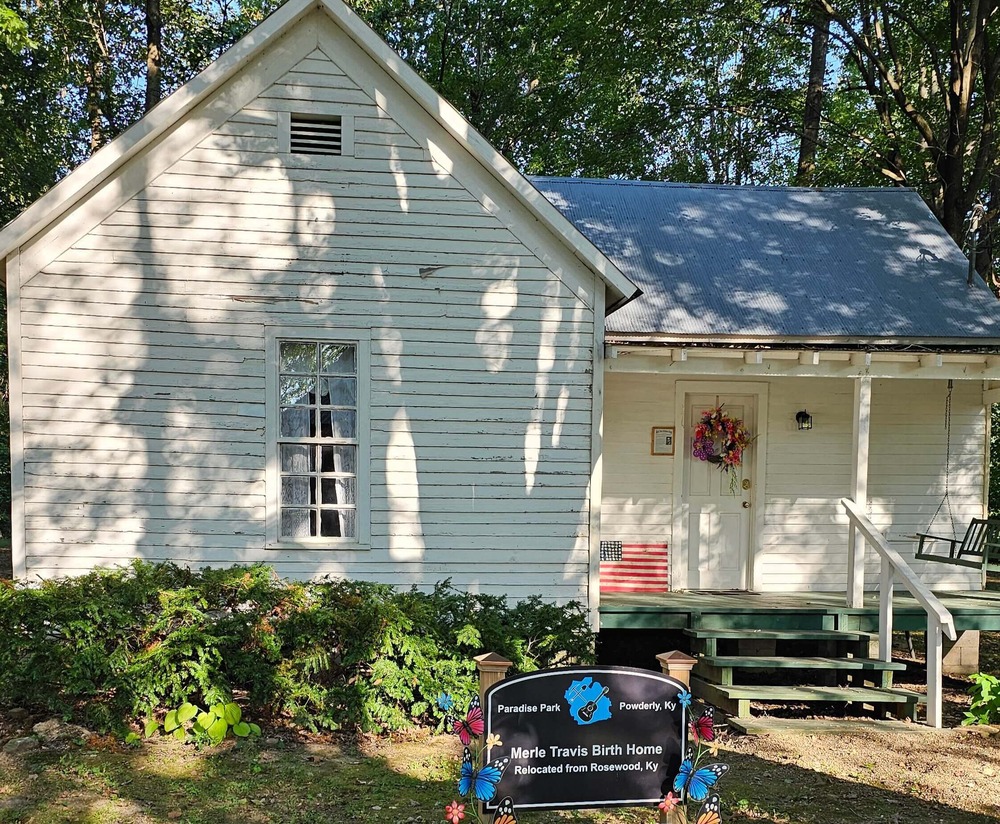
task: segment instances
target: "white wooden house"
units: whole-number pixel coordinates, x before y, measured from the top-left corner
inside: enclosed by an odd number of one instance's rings
[[[600,535],[590,503],[596,445],[595,354],[602,350],[605,312],[637,289],[340,0],[291,0],[216,62],[60,183],[0,233],[0,260],[5,260],[10,337],[14,572],[21,577],[66,575],[139,557],[201,566],[267,561],[283,576],[337,575],[423,587],[450,577],[456,586],[509,594],[588,599],[588,569]]]
[[[989,404],[1000,399],[1000,305],[978,278],[968,286],[968,262],[915,192],[901,189],[812,190],[538,178],[535,184],[642,288],[644,295],[608,318],[606,335],[604,472],[601,517],[602,538],[647,546],[669,544],[669,572],[649,563],[632,590],[751,590],[759,592],[844,592],[848,584],[848,522],[841,498],[862,502],[891,545],[912,562],[918,531],[961,537],[972,518],[987,517]],[[692,430],[702,412],[720,403],[748,424],[755,437],[732,493],[729,475],[691,455]],[[914,561],[915,570],[935,589],[979,589],[980,570]],[[672,427],[674,454],[651,454],[651,430]],[[878,555],[870,553],[867,588],[878,586]],[[799,429],[799,412],[811,416],[812,429]]]
[[[445,579],[475,590],[599,603],[600,540],[665,545],[670,571],[656,586],[675,589],[844,590],[847,527],[839,499],[863,500],[892,541],[929,524],[947,479],[957,522],[983,515],[988,403],[1000,393],[997,302],[985,291],[965,287],[964,259],[913,193],[706,189],[588,181],[526,180],[339,0],[293,0],[0,232],[9,310],[14,571],[20,577],[67,575],[139,557],[201,566],[266,561],[284,576],[340,575],[424,587]],[[717,401],[742,416],[757,436],[737,496],[721,486],[724,475],[690,458],[691,417]],[[649,454],[652,428],[673,429],[673,456]],[[944,567],[927,573],[935,584],[968,588],[975,580]],[[815,417],[812,431],[797,431],[794,416],[804,409]]]

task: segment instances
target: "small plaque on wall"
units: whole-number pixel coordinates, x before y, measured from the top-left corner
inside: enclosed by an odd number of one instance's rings
[[[671,426],[669,427],[652,427],[651,432],[651,454],[657,456],[670,456],[674,455],[674,436],[675,428]]]

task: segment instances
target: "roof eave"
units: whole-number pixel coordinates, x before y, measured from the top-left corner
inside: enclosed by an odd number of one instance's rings
[[[991,336],[975,337],[885,336],[775,336],[739,334],[735,335],[688,335],[673,333],[619,332],[608,330],[605,336],[606,343],[625,345],[666,346],[697,346],[711,348],[730,348],[739,346],[763,348],[810,348],[862,350],[868,347],[876,347],[902,350],[918,348],[928,352],[971,348],[1000,350],[1000,339]]]

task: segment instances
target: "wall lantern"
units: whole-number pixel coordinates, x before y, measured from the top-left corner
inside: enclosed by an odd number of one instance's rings
[[[798,430],[811,430],[813,427],[813,417],[805,410],[801,410],[796,414],[795,419]]]

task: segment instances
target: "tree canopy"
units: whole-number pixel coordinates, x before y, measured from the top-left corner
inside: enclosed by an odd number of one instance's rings
[[[915,186],[950,234],[968,249],[974,236],[979,270],[992,279],[994,231],[1000,209],[996,125],[1000,40],[997,0],[661,0],[354,0],[357,12],[525,173],[749,184]],[[129,125],[160,98],[186,81],[278,5],[274,0],[67,0],[57,3],[0,0],[0,222],[8,221],[68,171]]]

